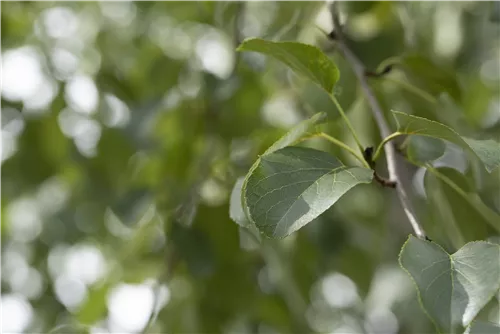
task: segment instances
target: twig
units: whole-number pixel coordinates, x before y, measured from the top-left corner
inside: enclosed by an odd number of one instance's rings
[[[370,106],[381,135],[383,139],[392,133],[385,118],[381,107],[368,83],[365,66],[362,63],[346,44],[343,36],[338,14],[338,3],[336,0],[331,7],[332,17],[335,29],[335,39],[338,49],[343,55],[346,61],[350,63],[352,67]],[[385,143],[385,149],[389,178],[397,184],[396,188],[399,199],[417,237],[424,239],[426,238],[424,230],[417,219],[415,213],[404,186],[401,181],[398,171],[398,163],[395,148],[392,142]]]

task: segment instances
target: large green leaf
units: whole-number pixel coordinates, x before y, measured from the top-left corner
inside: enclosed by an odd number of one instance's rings
[[[357,167],[346,167],[336,158],[324,152],[308,148],[296,147],[287,147],[261,157],[256,167],[251,172],[243,192],[244,200],[248,209],[248,216],[263,233],[269,237],[282,238],[297,230],[317,217],[332,205],[349,190],[358,184],[371,182],[373,172],[369,169]]]
[[[317,84],[331,94],[334,86],[339,79],[340,75],[336,66],[321,50],[314,46],[296,42],[276,42],[268,41],[256,38],[246,39],[238,48],[237,51],[250,51],[257,52],[271,56],[287,65],[295,72],[308,78]]]
[[[393,111],[393,114],[398,124],[398,131],[405,134],[425,136],[437,138],[449,141],[472,153],[480,159],[485,166],[487,171],[491,172],[500,165],[500,143],[490,140],[477,140],[461,136],[449,127],[438,122],[400,112]]]
[[[250,214],[249,211],[244,194],[249,177],[251,176],[253,172],[259,165],[261,158],[259,157],[253,165],[242,183],[239,179],[233,188],[230,206],[230,217],[240,226],[248,228],[253,235],[256,235],[255,227],[248,218]],[[326,113],[321,112],[314,115],[310,118],[299,123],[279,139],[264,152],[263,155],[270,154],[278,150],[286,147],[295,143],[305,136],[314,133],[314,127],[326,117]],[[240,194],[240,201],[239,205],[235,202],[237,198],[238,190]],[[243,217],[240,210],[243,210],[245,216]]]
[[[478,313],[498,290],[500,286],[500,245],[481,241],[468,243],[455,253],[450,255],[438,244],[410,236],[402,248],[399,258],[400,265],[405,269],[415,282],[421,303],[429,316],[441,332],[453,333],[461,326],[468,326]]]

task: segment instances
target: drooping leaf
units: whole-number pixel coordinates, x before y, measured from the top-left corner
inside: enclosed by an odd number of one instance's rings
[[[370,169],[344,166],[339,160],[325,152],[307,148],[295,147],[287,147],[265,155],[260,158],[256,167],[251,171],[243,191],[244,202],[248,209],[248,217],[267,237],[282,238],[297,230],[317,217],[331,206],[350,189],[358,184],[371,182],[373,173]]]
[[[405,134],[425,136],[443,139],[455,144],[478,157],[483,163],[487,171],[491,172],[500,165],[500,143],[490,140],[477,140],[461,136],[449,127],[443,124],[420,117],[399,112],[393,110],[393,114],[398,124],[398,131]]]
[[[455,253],[450,255],[441,247],[435,243],[418,239],[411,235],[402,248],[399,258],[400,265],[412,278],[416,285],[421,303],[426,312],[441,332],[455,332],[459,326],[468,326],[478,313],[498,290],[500,286],[500,245],[481,241],[468,243]]]
[[[417,164],[424,164],[435,160],[442,156],[445,153],[446,147],[445,143],[440,139],[435,138],[431,137],[417,136],[412,136],[409,140],[408,147],[406,152],[409,159]]]
[[[466,332],[465,330],[464,334],[496,334],[500,333],[500,325],[489,322],[479,321],[473,321],[471,325],[467,327]]]
[[[237,49],[237,51],[250,51],[257,52],[271,56],[285,64],[298,74],[307,77],[331,94],[334,86],[338,80],[340,76],[339,72],[336,66],[321,50],[314,46],[296,42],[276,42],[268,41],[256,38],[252,38],[244,41]]]

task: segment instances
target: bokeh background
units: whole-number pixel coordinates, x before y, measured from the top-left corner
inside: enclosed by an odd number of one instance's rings
[[[148,328],[150,333],[432,333],[434,329],[418,305],[413,285],[397,263],[398,252],[411,230],[392,191],[374,184],[356,187],[319,218],[285,240],[257,242],[229,218],[229,201],[235,181],[246,173],[256,157],[293,125],[320,110],[328,113],[327,133],[352,144],[352,140],[328,98],[317,87],[294,75],[281,64],[256,54],[234,52],[237,45],[246,37],[299,41],[320,46],[339,66],[342,78],[334,91],[366,146],[381,141],[369,110],[351,70],[322,32],[333,28],[327,4],[323,2],[1,2],[2,91],[1,95],[2,153],[1,205],[2,333],[137,333],[143,331],[152,313],[158,316]],[[468,136],[500,139],[500,13],[499,2],[348,2],[341,5],[348,43],[371,70],[387,59],[399,56],[405,66],[395,68],[387,77],[371,81],[387,113],[393,109],[437,120]],[[407,164],[406,176],[418,214],[432,238],[452,251],[445,220],[461,225],[466,241],[495,237],[486,222],[465,200],[418,168]],[[451,144],[435,164],[471,195],[479,197],[492,211],[500,212],[500,171],[487,175]],[[349,165],[357,163],[343,152],[324,142],[311,142],[316,147],[333,153]],[[498,297],[479,316],[498,323]],[[422,98],[390,79],[409,83],[428,93]],[[446,196],[428,198],[428,190],[438,185]]]

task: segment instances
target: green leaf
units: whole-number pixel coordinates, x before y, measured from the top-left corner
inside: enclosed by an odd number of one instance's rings
[[[499,24],[500,22],[500,3],[495,1],[490,3],[490,10],[489,21],[494,23]]]
[[[405,134],[425,136],[443,139],[453,143],[459,146],[465,150],[472,153],[482,161],[487,171],[491,172],[500,165],[500,144],[492,140],[478,140],[462,137],[451,128],[443,124],[420,117],[399,112],[393,110],[393,114],[398,124],[398,131]]]
[[[470,326],[469,325],[464,333],[465,334],[499,334],[500,332],[500,325],[488,322],[478,321],[474,321]]]
[[[314,132],[312,130],[315,126],[326,118],[326,113],[321,112],[314,115],[308,119],[303,121],[295,126],[278,140],[271,146],[265,151],[263,155],[271,153],[283,148],[294,144],[298,141],[303,137]]]
[[[256,38],[252,38],[244,41],[237,49],[237,51],[250,51],[257,52],[271,56],[285,64],[298,74],[307,77],[331,94],[334,86],[339,79],[340,75],[337,67],[321,50],[314,46],[296,42],[276,42],[268,41]]]
[[[487,224],[500,233],[500,216],[483,202],[477,193],[475,193],[473,187],[469,184],[463,174],[452,168],[434,168],[428,165],[424,181],[427,187],[441,187],[444,192],[446,203],[453,203],[453,214],[456,218],[463,231],[468,234],[474,235],[474,237],[482,239],[486,237],[484,229],[480,228],[481,222]],[[441,211],[444,202],[433,202],[436,206],[436,211]]]
[[[411,235],[402,248],[399,258],[400,266],[412,277],[417,288],[420,302],[428,315],[439,329],[440,331],[448,333],[456,331],[458,326],[467,326],[498,290],[500,286],[500,245],[493,244],[482,241],[468,243],[455,253],[450,256],[442,247],[435,243],[418,239]]]
[[[467,242],[461,232],[456,216],[451,203],[444,192],[443,186],[433,174],[425,173],[424,182],[426,192],[428,213],[433,218],[434,226],[442,231],[442,235],[446,236],[446,239],[451,241],[454,249],[458,249],[464,245]],[[437,243],[438,242],[445,247],[448,246],[436,238]]]
[[[248,209],[248,216],[262,233],[269,237],[282,238],[297,230],[317,217],[331,206],[350,189],[360,183],[371,183],[373,172],[369,169],[358,167],[346,167],[339,160],[325,152],[307,148],[297,147],[286,147],[272,153],[264,155],[259,159],[258,164],[250,173],[243,191],[244,200]]]
[[[270,146],[263,154],[263,156],[271,153],[275,151],[294,144],[298,141],[303,137],[311,133],[314,126],[322,121],[326,117],[326,113],[322,112],[314,115],[310,118],[301,122],[295,126],[279,139]],[[242,186],[241,195],[241,203],[246,216],[248,221],[249,213],[248,208],[245,197],[243,196],[244,190],[245,192],[247,182],[254,169],[259,165],[260,161],[260,156],[252,166],[246,176]],[[237,211],[237,207],[233,203],[233,212],[234,217],[238,217]]]
[[[409,140],[408,147],[406,152],[409,159],[413,162],[417,164],[424,164],[435,160],[441,157],[444,153],[446,149],[445,143],[440,139],[435,138],[431,137],[417,136],[412,136]]]
[[[449,93],[452,98],[458,102],[461,98],[461,90],[457,80],[456,76],[452,70],[446,69],[433,63],[431,60],[423,56],[416,54],[411,54],[402,58],[401,63],[413,79],[434,95],[438,95],[441,93],[445,92]]]
[[[86,300],[83,304],[79,309],[75,315],[79,323],[87,325],[93,324],[100,319],[106,314],[106,299],[110,288],[110,284],[104,284],[97,287],[93,287],[90,291],[88,296]]]

